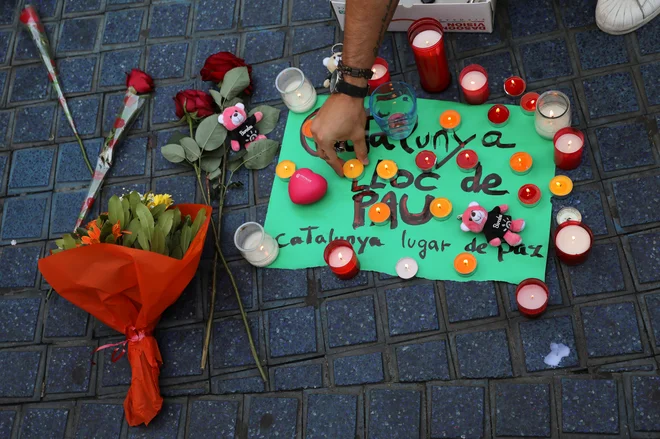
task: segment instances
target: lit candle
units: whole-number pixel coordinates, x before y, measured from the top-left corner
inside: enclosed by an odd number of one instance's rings
[[[409,257],[404,257],[397,262],[395,268],[397,274],[400,278],[404,279],[408,279],[413,278],[417,274],[418,270],[418,266],[417,262],[413,259]]]
[[[537,102],[540,94],[533,92],[528,92],[521,97],[520,104],[522,110],[524,114],[530,116],[534,115],[536,108]]]
[[[569,170],[577,168],[580,165],[584,148],[584,136],[582,132],[576,129],[569,127],[565,127],[556,132],[553,139],[554,145],[554,158],[555,164],[559,169]]]
[[[570,101],[566,95],[558,91],[549,91],[540,95],[537,101],[535,116],[535,128],[538,134],[543,137],[551,140],[555,134],[561,129],[570,126],[571,120]]]
[[[360,161],[356,159],[350,159],[344,163],[343,168],[344,176],[349,179],[355,181],[359,180],[363,176],[364,166]]]
[[[454,263],[454,267],[458,274],[465,277],[471,276],[476,271],[477,267],[477,261],[474,255],[470,253],[461,253],[456,256]]]
[[[510,113],[509,109],[505,106],[501,104],[496,104],[491,107],[488,111],[487,116],[489,121],[492,126],[497,127],[501,127],[505,126],[508,122]]]
[[[519,76],[513,76],[506,79],[504,83],[504,90],[506,94],[512,97],[516,97],[521,95],[525,92],[526,85],[525,81]]]
[[[524,175],[530,172],[532,168],[533,162],[532,156],[526,152],[517,152],[512,155],[510,159],[510,166],[514,173],[518,175]]]
[[[264,267],[270,265],[277,257],[279,253],[279,246],[276,240],[272,236],[265,232],[262,226],[255,222],[247,222],[238,227],[234,235],[234,243],[241,254],[251,265],[258,267]]]
[[[556,221],[558,225],[562,224],[567,221],[574,221],[581,222],[582,218],[581,213],[576,209],[572,207],[565,207],[560,209],[556,216]]]
[[[456,161],[460,169],[464,172],[469,172],[475,169],[479,163],[479,159],[477,153],[473,150],[465,150],[458,153]]]
[[[317,97],[316,91],[309,80],[300,69],[290,67],[279,73],[275,81],[277,89],[280,93],[284,103],[293,113],[303,113],[308,111],[315,106]]]
[[[368,85],[370,93],[374,91],[378,87],[383,84],[390,82],[390,74],[388,68],[389,67],[387,61],[380,57],[377,57],[371,69],[373,74],[370,80],[368,80]]]
[[[437,158],[436,154],[431,151],[421,151],[416,155],[415,162],[418,168],[423,172],[431,172],[436,164]]]
[[[469,104],[477,105],[483,103],[489,98],[489,90],[487,73],[484,68],[476,64],[472,64],[465,67],[459,75],[459,81],[465,100]]]
[[[433,18],[421,18],[412,23],[409,27],[407,33],[409,43],[412,49],[420,79],[420,84],[425,91],[433,93],[443,91],[449,86],[451,79],[446,52],[445,51],[442,25],[439,21]]]
[[[302,126],[302,132],[305,137],[309,139],[313,139],[313,135],[311,129],[313,118],[312,118],[305,121]]]
[[[519,189],[518,194],[518,198],[521,204],[525,207],[535,207],[540,202],[541,196],[541,192],[537,185],[531,184],[525,184]]]
[[[373,204],[369,210],[369,218],[375,225],[379,226],[383,226],[389,224],[390,220],[391,212],[390,207],[385,203],[380,202],[380,203]]]
[[[359,262],[351,244],[347,240],[338,239],[330,242],[326,247],[324,251],[324,260],[334,274],[339,278],[343,280],[347,280],[356,276],[359,272]]]
[[[440,41],[443,35],[439,32],[434,30],[426,30],[421,32],[414,37],[412,45],[418,48],[428,48],[434,45]]]
[[[549,297],[549,290],[546,284],[537,279],[530,278],[522,281],[516,288],[516,300],[520,313],[528,317],[532,318],[540,316],[547,308]]]
[[[568,177],[563,175],[558,175],[551,179],[549,186],[551,193],[557,198],[564,198],[568,196],[571,192],[573,188],[573,184],[572,180]]]
[[[446,130],[450,132],[457,130],[460,126],[461,120],[461,116],[457,111],[453,110],[445,110],[441,115],[439,121],[441,127]]]
[[[276,167],[276,174],[281,180],[285,181],[289,181],[291,177],[296,171],[296,167],[295,163],[289,160],[280,161]]]
[[[396,178],[398,174],[398,167],[394,161],[390,160],[383,160],[378,163],[377,168],[377,175],[382,179],[386,181],[390,181]]]
[[[443,221],[447,220],[450,216],[452,212],[453,208],[452,203],[448,199],[444,198],[435,198],[431,203],[430,207],[430,211],[433,216],[436,220]]]
[[[555,247],[557,255],[562,262],[568,265],[576,265],[586,261],[592,246],[593,240],[593,235],[588,226],[578,221],[568,220],[559,225],[555,231]]]

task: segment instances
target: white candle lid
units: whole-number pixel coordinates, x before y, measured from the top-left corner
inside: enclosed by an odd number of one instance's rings
[[[557,213],[556,217],[556,221],[558,225],[570,220],[575,221],[581,222],[582,216],[580,212],[576,208],[570,207],[564,207]]]
[[[418,270],[418,265],[416,261],[412,258],[408,257],[404,257],[399,260],[396,264],[395,269],[399,277],[403,279],[409,279],[413,277],[417,274]]]

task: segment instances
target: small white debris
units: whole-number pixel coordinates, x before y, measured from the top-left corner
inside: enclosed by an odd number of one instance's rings
[[[570,353],[570,348],[562,343],[551,343],[550,346],[551,351],[544,359],[544,363],[552,367],[558,366],[562,358],[567,357]]]

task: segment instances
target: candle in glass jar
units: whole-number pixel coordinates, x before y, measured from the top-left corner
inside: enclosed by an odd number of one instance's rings
[[[455,258],[454,263],[454,267],[458,274],[461,276],[467,277],[470,276],[476,272],[477,266],[477,262],[476,258],[473,254],[469,253],[459,253]]]
[[[347,240],[338,239],[330,242],[326,247],[324,251],[324,260],[334,274],[340,279],[345,280],[351,279],[359,273],[359,262],[356,254],[351,244]]]
[[[515,295],[519,312],[528,317],[532,318],[540,316],[547,308],[549,297],[549,290],[546,284],[537,279],[530,278],[524,280],[517,286]]]
[[[535,128],[538,134],[543,137],[551,140],[557,132],[563,128],[570,126],[571,120],[570,101],[566,95],[558,91],[549,91],[540,95],[537,101],[535,116]]]
[[[568,265],[576,265],[585,262],[592,247],[593,239],[593,235],[590,229],[584,224],[578,221],[568,220],[559,225],[555,231],[555,244],[556,254],[562,262]]]
[[[452,212],[453,208],[452,203],[448,199],[444,198],[435,198],[431,203],[430,207],[430,211],[433,216],[436,220],[443,221],[447,220],[450,216]]]
[[[418,270],[418,266],[417,262],[413,259],[409,257],[402,258],[396,263],[395,270],[398,276],[403,279],[409,279],[413,277],[417,274]]]
[[[255,222],[248,222],[241,225],[236,231],[234,235],[234,243],[241,254],[251,265],[258,267],[264,267],[270,265],[277,257],[279,253],[279,246],[276,240],[272,236],[265,232],[262,226]]]
[[[465,150],[458,153],[456,160],[459,167],[463,172],[469,172],[475,169],[479,163],[479,159],[477,153],[473,150]]]
[[[551,179],[549,186],[551,193],[557,198],[564,198],[568,196],[571,192],[573,188],[573,184],[572,180],[568,177],[563,175],[559,175]]]
[[[369,219],[375,224],[373,225],[381,226],[389,224],[390,220],[391,212],[390,207],[385,203],[380,202],[375,204],[370,207],[369,212]]]
[[[518,194],[518,198],[521,204],[525,207],[535,207],[540,202],[541,196],[541,192],[537,185],[531,184],[525,184],[519,189]]]
[[[516,97],[522,95],[525,90],[526,86],[525,81],[521,77],[517,76],[513,76],[506,79],[504,83],[504,90],[506,94],[512,97]]]
[[[415,159],[415,163],[420,170],[424,172],[431,172],[436,164],[437,158],[436,154],[431,151],[420,151],[417,155]]]
[[[291,177],[296,171],[296,167],[295,163],[289,160],[284,160],[277,164],[276,170],[276,174],[281,180],[285,181],[289,181]]]
[[[581,164],[584,142],[584,136],[582,132],[576,129],[569,127],[565,127],[556,132],[553,139],[554,145],[554,158],[555,164],[559,169],[569,170],[577,168]]]
[[[343,168],[344,176],[349,179],[355,181],[359,180],[362,176],[364,171],[364,166],[359,160],[355,159],[350,159],[344,163]]]
[[[382,179],[386,181],[390,181],[396,178],[398,174],[398,167],[394,161],[390,160],[383,160],[378,163],[377,168],[377,175]]]
[[[459,75],[459,81],[465,100],[469,104],[477,105],[483,103],[489,98],[489,90],[487,73],[484,68],[476,64],[472,64],[465,67]]]
[[[411,24],[407,31],[408,41],[411,46],[415,60],[420,79],[420,84],[425,91],[430,92],[440,92],[444,90],[449,86],[451,78],[448,65],[447,56],[445,50],[442,25],[436,19],[427,17],[417,20]]]
[[[308,111],[315,106],[317,97],[316,91],[309,80],[300,69],[290,67],[279,73],[275,81],[277,89],[280,93],[284,103],[293,113],[303,113]]]
[[[390,82],[390,74],[388,69],[389,65],[388,65],[387,61],[380,57],[377,57],[371,69],[373,74],[371,78],[368,81],[368,85],[370,93],[374,91],[378,87],[383,84]]]
[[[526,152],[517,152],[512,155],[510,159],[510,166],[513,171],[516,175],[524,175],[530,172],[532,168],[533,162],[532,156]]]

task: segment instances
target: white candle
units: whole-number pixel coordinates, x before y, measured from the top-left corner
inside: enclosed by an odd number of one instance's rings
[[[348,264],[353,256],[354,251],[350,248],[345,246],[341,246],[332,250],[328,258],[328,263],[331,267],[338,268],[342,267]]]
[[[561,129],[571,125],[571,114],[569,101],[566,98],[566,104],[559,101],[555,101],[544,103],[541,97],[537,102],[537,107],[535,119],[535,128],[538,134],[545,138],[552,139],[555,133]]]
[[[309,80],[302,71],[296,68],[288,68],[279,73],[275,81],[276,87],[280,93],[284,103],[292,112],[299,113],[303,113],[309,111],[316,103],[317,96],[316,91]]]
[[[577,225],[569,225],[560,230],[557,234],[555,241],[555,246],[564,253],[571,255],[579,255],[585,253],[591,247],[591,238],[588,232],[583,228]]]
[[[387,72],[387,68],[384,65],[380,64],[374,64],[371,69],[373,73],[371,80],[379,79],[383,77]]]
[[[440,41],[442,37],[442,34],[436,31],[432,30],[425,30],[416,35],[413,41],[413,46],[420,48],[425,48],[430,47],[434,45]]]
[[[404,257],[398,261],[395,267],[396,272],[399,277],[403,279],[409,279],[413,277],[417,274],[418,269],[418,265],[416,261],[409,257]]]
[[[583,147],[583,142],[580,137],[574,134],[562,134],[557,140],[555,144],[556,148],[561,152],[566,153],[572,153],[577,151]]]
[[[243,253],[243,255],[248,262],[255,266],[262,267],[269,265],[278,257],[279,247],[276,242],[270,236],[259,231],[252,233],[246,237],[243,244],[246,249],[256,248],[255,250]]]
[[[461,82],[461,86],[466,90],[473,91],[478,90],[486,84],[487,80],[486,76],[482,73],[478,71],[471,71],[466,74],[463,78]]]
[[[548,296],[545,290],[540,285],[530,284],[521,288],[517,293],[516,297],[519,304],[524,308],[530,310],[535,310],[541,308],[544,304]]]

